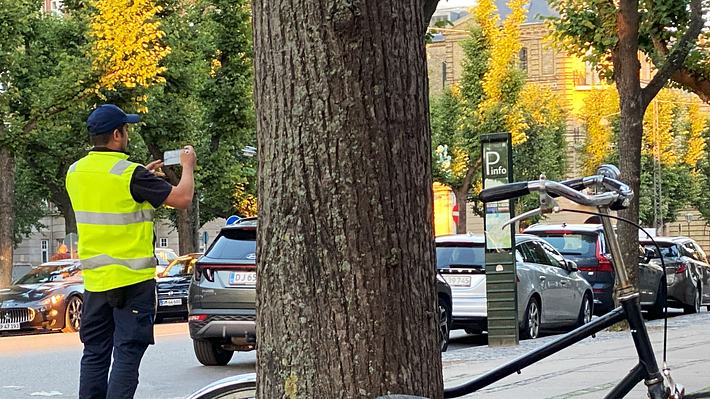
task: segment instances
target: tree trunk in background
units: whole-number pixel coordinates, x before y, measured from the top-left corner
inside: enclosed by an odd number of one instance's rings
[[[199,205],[197,197],[197,193],[195,193],[191,206],[189,208],[182,210],[177,209],[177,227],[179,239],[179,254],[184,254],[198,252],[199,250]]]
[[[372,398],[389,393],[414,394],[436,399],[443,397],[442,372],[437,333],[432,204],[431,156],[423,11],[422,3],[384,0],[327,3],[315,0],[253,1],[255,60],[255,91],[259,161],[259,208],[257,312],[258,351],[257,356],[258,398]]]
[[[65,226],[65,234],[76,233],[78,232],[76,224],[76,220],[74,211],[68,194],[65,188],[62,188],[60,192],[54,193],[53,192],[52,201],[57,207],[61,214],[64,218]]]
[[[635,194],[630,206],[618,214],[623,217],[635,222],[639,222],[640,164],[644,109],[640,81],[640,63],[638,59],[638,37],[639,23],[638,0],[622,0],[620,4],[620,10],[617,16],[617,32],[619,41],[613,53],[614,76],[620,100],[620,136],[618,141],[620,160],[621,180],[630,186]],[[638,231],[634,226],[620,221],[617,225],[617,235],[620,245],[624,261],[631,283],[638,289]]]
[[[458,207],[458,221],[456,224],[456,234],[463,234],[467,232],[467,197],[470,187],[464,187],[462,188],[453,190],[456,198],[456,203]]]
[[[0,288],[10,287],[12,278],[13,257],[14,213],[14,205],[15,163],[14,156],[9,148],[0,146]],[[3,130],[2,125],[0,125],[0,130]]]

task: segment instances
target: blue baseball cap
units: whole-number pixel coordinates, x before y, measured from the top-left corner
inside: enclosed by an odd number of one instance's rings
[[[90,136],[94,136],[111,133],[116,129],[127,123],[138,123],[140,120],[140,116],[136,114],[127,114],[120,108],[113,104],[105,104],[96,108],[89,116],[87,120],[87,125]]]

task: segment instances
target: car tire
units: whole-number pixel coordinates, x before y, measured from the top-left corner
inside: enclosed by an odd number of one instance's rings
[[[440,352],[446,352],[449,343],[451,323],[451,310],[449,305],[445,299],[439,296],[438,301],[438,320],[437,318],[439,336]]]
[[[466,328],[465,331],[467,334],[474,335],[479,335],[483,333],[483,330],[479,329],[470,328]]]
[[[539,337],[541,321],[541,307],[539,301],[536,297],[532,297],[528,303],[524,316],[524,323],[521,332],[521,337],[524,339],[534,339]]]
[[[164,320],[162,315],[155,314],[154,324],[158,324],[162,322]]]
[[[78,296],[73,296],[69,298],[66,304],[65,315],[64,317],[65,319],[64,327],[62,328],[62,332],[69,333],[79,332],[81,325],[81,316],[83,305],[83,299]]]
[[[234,352],[232,351],[223,349],[219,343],[206,340],[193,339],[193,346],[196,357],[200,363],[206,366],[222,366],[227,365],[233,356]]]
[[[593,301],[589,293],[585,293],[580,307],[580,311],[578,317],[575,327],[580,327],[590,322],[593,315]]]
[[[656,318],[663,316],[666,304],[667,298],[667,285],[663,279],[660,282],[655,301],[651,309],[649,309],[649,316]]]
[[[699,285],[695,290],[693,298],[693,303],[688,305],[684,305],[683,308],[685,314],[692,314],[697,313],[699,312],[701,307],[700,303],[701,299],[701,291]]]

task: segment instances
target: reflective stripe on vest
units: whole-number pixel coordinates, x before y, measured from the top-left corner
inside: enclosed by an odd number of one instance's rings
[[[143,209],[135,212],[125,213],[110,213],[94,212],[76,211],[75,214],[77,223],[85,224],[106,225],[124,225],[136,223],[149,222],[153,221],[154,211],[149,209]]]
[[[122,175],[124,171],[125,172],[127,168],[131,166],[133,164],[129,161],[125,160],[119,160],[112,168],[109,172],[109,173],[117,175]]]
[[[134,270],[153,268],[156,266],[156,257],[151,257],[132,259],[120,259],[105,255],[100,255],[80,260],[82,269],[91,269],[108,265],[122,265]]]

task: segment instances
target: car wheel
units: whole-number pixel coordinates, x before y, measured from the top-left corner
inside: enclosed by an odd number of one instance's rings
[[[233,351],[223,349],[219,343],[213,341],[193,339],[193,346],[195,354],[199,362],[207,366],[223,366],[229,363],[234,353]]]
[[[448,347],[450,333],[451,319],[451,311],[447,302],[442,298],[438,298],[438,327],[439,335],[440,351],[445,352]]]
[[[157,314],[155,315],[154,324],[156,324],[161,323],[163,320],[163,316]]]
[[[659,287],[657,293],[656,299],[653,306],[649,311],[649,315],[652,317],[659,317],[663,315],[666,304],[667,298],[667,285],[664,280],[660,280]]]
[[[589,293],[585,293],[580,309],[577,322],[575,327],[579,327],[588,323],[591,321],[593,313],[593,301]]]
[[[684,308],[684,313],[688,314],[692,314],[700,312],[701,304],[700,305],[701,297],[701,291],[699,287],[696,287],[693,298],[693,303],[688,305],[684,305],[683,310]]]
[[[79,332],[81,325],[81,316],[83,305],[83,301],[81,297],[77,296],[72,296],[69,300],[66,305],[65,316],[65,322],[64,327],[62,330],[63,332],[68,333]]]
[[[537,298],[533,297],[530,300],[526,308],[524,316],[524,324],[521,333],[522,339],[534,339],[539,336],[541,320],[541,308]]]

